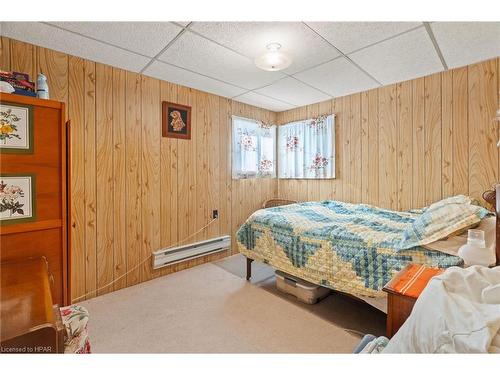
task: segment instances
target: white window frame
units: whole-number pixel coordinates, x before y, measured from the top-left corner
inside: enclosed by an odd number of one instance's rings
[[[235,135],[235,120],[242,120],[254,123],[258,126],[261,121],[249,118],[233,115],[231,117],[231,167],[232,179],[237,180],[243,179],[260,178],[277,178],[277,126],[273,124],[270,131],[274,132],[274,136],[272,138],[274,142],[272,153],[273,161],[273,168],[272,172],[268,175],[259,175],[259,171],[245,173],[245,171],[240,170],[236,170],[236,165],[235,160],[237,156],[236,151],[237,153],[235,142],[236,142]],[[257,162],[259,162],[259,155],[257,155]]]

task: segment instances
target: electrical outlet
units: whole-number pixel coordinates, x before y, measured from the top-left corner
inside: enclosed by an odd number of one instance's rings
[[[219,210],[213,210],[212,214],[212,218],[214,219],[218,219],[219,216],[218,211]]]

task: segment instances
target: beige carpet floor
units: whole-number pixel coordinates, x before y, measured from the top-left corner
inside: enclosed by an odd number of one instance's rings
[[[370,320],[370,314],[363,313],[369,306],[352,305],[330,296],[311,309],[305,308],[292,299],[278,294],[272,287],[272,277],[265,277],[265,268],[261,269],[263,280],[258,284],[252,284],[225,269],[229,266],[220,261],[215,264],[206,264],[88,300],[82,303],[90,312],[89,330],[93,352],[100,353],[349,353],[359,341],[359,335],[345,330],[350,329],[358,330],[373,329],[374,322],[355,324],[351,322]],[[231,256],[230,264],[243,261]],[[338,309],[341,305],[341,310],[329,315],[326,311]]]
[[[303,309],[333,324],[346,330],[358,334],[360,338],[365,334],[369,333],[379,336],[386,334],[386,314],[378,309],[368,304],[350,297],[343,294],[333,292],[327,297],[316,304],[310,305],[302,303],[293,296],[285,294],[276,289],[275,282],[274,269],[267,265],[260,262],[252,262],[252,274],[251,283],[273,294],[278,297]],[[237,276],[241,278],[246,278],[246,258],[241,255],[236,255],[225,258],[214,263]],[[384,299],[383,303],[387,303]]]

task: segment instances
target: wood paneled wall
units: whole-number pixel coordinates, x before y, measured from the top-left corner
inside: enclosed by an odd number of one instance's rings
[[[499,149],[495,146],[499,138],[498,122],[492,121],[499,106],[499,95],[500,58],[432,75],[283,112],[277,114],[278,124],[328,113],[336,113],[336,180],[279,180],[279,197],[302,200],[334,199],[357,203],[361,202],[401,210],[425,206],[441,198],[459,194],[467,194],[480,199],[483,191],[499,180]]]
[[[394,209],[407,209],[426,205],[440,198],[456,194],[468,194],[479,199],[483,190],[499,179],[498,127],[492,120],[499,105],[500,60],[496,59],[377,89],[298,108],[278,114],[220,97],[43,48],[2,37],[0,49],[0,69],[27,72],[34,78],[39,70],[47,74],[52,98],[66,102],[67,116],[71,121],[71,227],[72,245],[71,268],[72,299],[87,298],[112,291],[227,255],[223,254],[202,258],[153,272],[149,261],[141,263],[154,250],[172,245],[187,238],[189,242],[232,233],[234,250],[234,232],[263,201],[274,196],[300,200],[336,199],[352,202],[364,202]],[[336,180],[321,180],[231,179],[231,114],[280,124],[327,113],[336,113]],[[192,139],[188,141],[161,137],[160,104],[163,100],[192,106]],[[210,220],[212,209],[218,209],[220,218],[199,234],[193,235]]]
[[[1,42],[0,69],[27,72],[32,78],[40,71],[47,75],[51,98],[66,102],[67,118],[71,120],[71,292],[73,301],[89,298],[228,255],[227,252],[153,271],[150,261],[142,262],[154,251],[187,239],[186,243],[227,234],[232,234],[254,210],[260,207],[263,201],[277,195],[277,180],[231,180],[231,115],[235,114],[268,122],[276,122],[275,113],[206,93],[51,50],[2,37]],[[192,137],[190,141],[161,137],[161,101],[169,101],[192,106]],[[213,209],[219,209],[219,219],[198,234],[198,230],[210,222]]]

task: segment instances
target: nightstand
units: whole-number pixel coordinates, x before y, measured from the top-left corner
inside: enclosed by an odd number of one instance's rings
[[[383,291],[388,292],[387,309],[387,328],[386,334],[389,339],[396,333],[410,315],[414,305],[419,296],[424,289],[431,278],[443,272],[443,269],[427,267],[427,266],[415,264],[409,264],[394,276],[392,280],[384,286]]]

